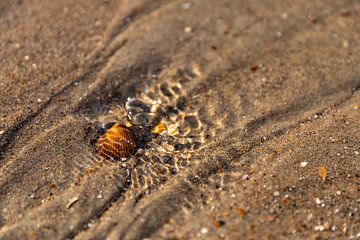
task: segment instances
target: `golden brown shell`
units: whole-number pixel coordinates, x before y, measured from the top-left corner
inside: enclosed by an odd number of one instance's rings
[[[122,126],[118,123],[115,123],[112,127],[107,130],[98,140],[96,144],[96,147],[98,151],[100,156],[107,158],[116,159],[126,158],[133,154],[136,149],[136,142],[134,136],[130,130],[126,127]]]

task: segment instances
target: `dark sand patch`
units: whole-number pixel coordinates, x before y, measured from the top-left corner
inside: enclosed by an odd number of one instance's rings
[[[360,93],[360,5],[358,1],[260,1],[125,1],[74,1],[0,3],[0,51],[1,55],[0,90],[0,120],[0,239],[63,239],[67,238],[88,239],[138,239],[146,237],[184,239],[192,238],[209,239],[225,238],[277,239],[355,238],[360,236],[359,194],[360,172]],[[156,116],[164,121],[182,121],[178,128],[181,139],[168,137],[167,141],[183,141],[174,147],[162,143],[165,150],[149,157],[138,155],[122,163],[98,159],[90,142],[96,129],[96,122],[117,104],[124,105],[129,97],[157,100],[151,104],[160,106]],[[318,173],[320,167],[326,168],[327,176]]]

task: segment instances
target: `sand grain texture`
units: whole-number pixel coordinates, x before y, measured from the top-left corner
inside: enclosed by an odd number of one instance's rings
[[[0,239],[139,239],[143,238],[200,239],[344,239],[360,237],[360,90],[360,1],[342,1],[226,1],[199,0],[195,1],[130,1],[35,1],[0,1],[0,8],[0,155]],[[151,162],[139,167],[134,159],[121,163],[98,159],[90,142],[95,119],[116,104],[122,103],[138,94],[137,86],[161,84],[165,82],[181,84],[185,112],[196,112],[206,137],[200,148],[192,150],[188,159],[176,173],[170,171],[159,177],[148,167],[161,168],[163,164]],[[171,99],[163,88],[155,98]],[[318,173],[319,167],[326,169],[326,177]]]

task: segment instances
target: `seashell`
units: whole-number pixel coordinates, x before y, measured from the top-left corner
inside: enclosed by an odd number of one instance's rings
[[[116,123],[108,129],[103,135],[99,137],[98,141],[96,143],[96,148],[100,156],[107,158],[114,159],[116,160],[126,158],[132,155],[135,151],[137,147],[136,141],[134,136],[130,129],[125,126],[120,125],[119,123]]]

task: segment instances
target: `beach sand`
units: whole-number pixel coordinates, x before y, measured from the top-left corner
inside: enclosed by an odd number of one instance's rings
[[[0,3],[0,239],[279,239],[358,239],[360,235],[360,2],[355,0],[289,1],[198,0],[192,1],[139,0],[99,1],[19,1],[5,0]],[[117,113],[118,106],[126,106],[136,135],[141,143],[136,154],[123,161],[99,158],[93,144],[100,129],[108,122],[125,120],[126,116]],[[148,132],[159,122],[168,129],[160,136]]]

